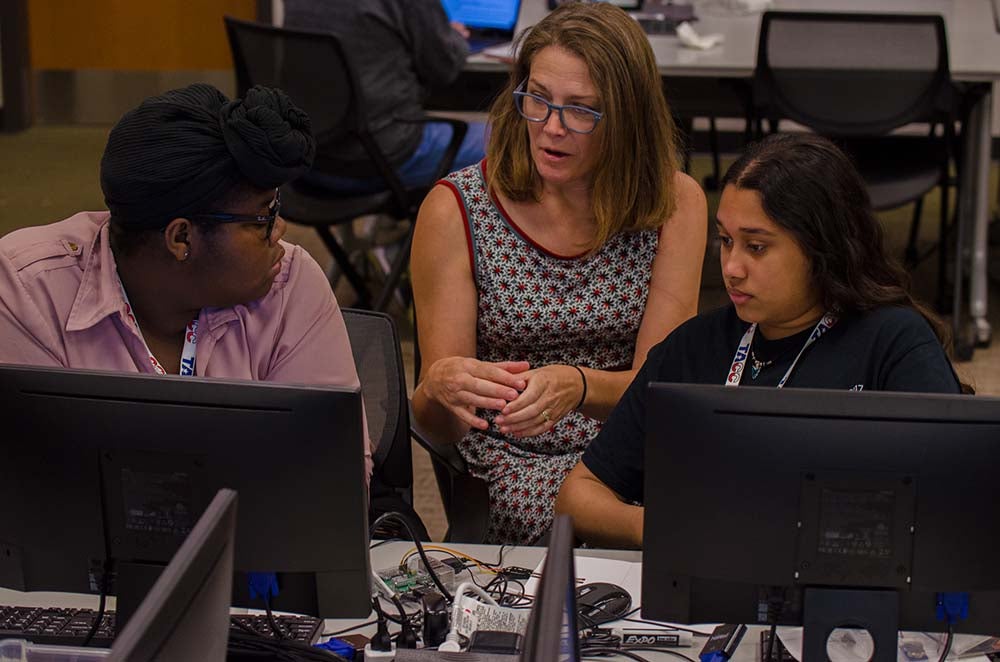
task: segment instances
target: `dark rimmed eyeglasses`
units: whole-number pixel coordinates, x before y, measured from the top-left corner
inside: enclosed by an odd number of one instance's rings
[[[213,212],[196,214],[191,216],[191,218],[198,219],[209,219],[219,223],[233,223],[240,222],[245,223],[266,224],[266,229],[265,240],[270,241],[271,235],[277,218],[280,212],[281,205],[280,190],[275,188],[275,197],[268,206],[266,215],[257,215],[237,214],[221,212]]]
[[[604,113],[585,107],[574,105],[560,105],[554,104],[539,96],[524,91],[528,81],[524,80],[513,93],[517,110],[528,122],[543,123],[547,121],[554,110],[558,112],[559,118],[563,126],[569,131],[582,134],[588,134],[593,132],[602,118]]]

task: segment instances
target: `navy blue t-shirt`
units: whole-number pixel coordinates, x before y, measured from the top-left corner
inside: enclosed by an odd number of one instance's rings
[[[940,393],[960,393],[960,385],[946,354],[925,318],[910,308],[888,307],[868,313],[843,317],[801,356],[785,387]],[[689,320],[651,350],[642,368],[581,459],[590,471],[625,500],[639,503],[643,497],[644,454],[647,386],[650,382],[724,384],[738,345],[749,324],[739,319],[732,304]],[[748,359],[739,387],[776,387],[813,331],[812,327],[800,333],[783,339],[768,342],[757,329],[752,347],[757,360],[765,364],[755,380],[751,375],[752,360]]]

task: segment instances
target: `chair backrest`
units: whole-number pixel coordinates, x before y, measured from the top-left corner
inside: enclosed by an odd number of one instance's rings
[[[353,309],[341,309],[345,322],[361,384],[369,434],[373,444],[374,475],[381,483],[403,493],[412,504],[412,454],[410,444],[408,402],[400,344],[394,321],[387,314]]]
[[[363,92],[351,63],[338,38],[331,32],[286,29],[237,19],[228,16],[224,19],[235,68],[238,92],[242,96],[251,86],[258,85],[280,88],[309,115],[318,146],[315,167],[325,172],[355,176],[382,174],[379,164],[340,159],[338,155],[348,141],[360,141],[373,162],[379,160],[378,149],[370,135]]]
[[[754,86],[754,102],[759,115],[788,118],[827,135],[878,135],[914,121],[939,120],[951,107],[952,95],[944,19],[936,15],[857,13],[765,12],[761,21]]]

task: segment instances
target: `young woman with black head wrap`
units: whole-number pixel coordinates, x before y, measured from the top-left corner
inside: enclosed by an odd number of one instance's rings
[[[308,117],[280,91],[255,86],[243,99],[230,100],[211,85],[198,84],[149,98],[123,116],[111,132],[101,163],[100,180],[109,212],[83,212],[54,224],[17,230],[0,241],[0,362],[63,367],[351,386],[359,384],[341,312],[321,269],[304,250],[281,241],[287,227],[279,215],[278,188],[309,170],[315,150]]]

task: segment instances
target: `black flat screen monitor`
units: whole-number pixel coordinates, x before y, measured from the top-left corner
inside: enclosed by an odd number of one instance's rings
[[[13,589],[96,593],[101,590],[104,559],[114,558],[118,575],[109,593],[119,596],[119,623],[127,619],[129,605],[136,606],[219,488],[235,489],[241,494],[235,564],[238,571],[278,571],[280,594],[271,601],[275,609],[332,617],[362,617],[370,613],[367,535],[367,498],[364,480],[362,405],[359,390],[252,382],[0,366],[0,400],[4,408],[4,460],[0,465],[0,545],[0,584]],[[250,599],[246,577],[238,573],[233,584],[235,605],[261,607],[263,602]],[[126,583],[121,576],[132,563],[143,580]]]
[[[237,505],[237,494],[230,490],[220,490],[203,514],[114,643],[107,662],[170,662],[182,660],[198,660],[202,662],[225,662],[229,630],[229,612],[233,567]]]
[[[710,622],[802,624],[810,619],[808,603],[819,589],[870,589],[898,611],[898,629],[944,631],[947,625],[936,617],[937,592],[969,593],[969,617],[956,623],[956,632],[998,634],[1000,627],[1000,499],[1000,400],[982,397],[651,384],[647,408],[642,617],[682,623]]]
[[[580,655],[577,620],[575,568],[573,552],[574,533],[570,517],[566,515],[557,515],[553,523],[543,571],[525,634],[520,662],[577,662],[581,659]]]

